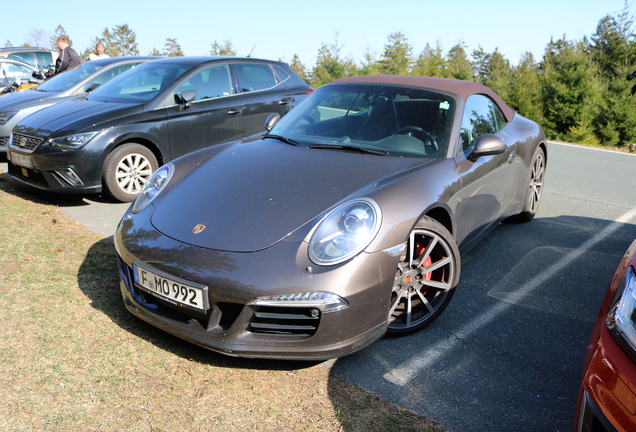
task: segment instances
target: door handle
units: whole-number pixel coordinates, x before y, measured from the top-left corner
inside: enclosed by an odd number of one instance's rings
[[[240,113],[241,111],[241,109],[232,109],[227,112],[228,115],[235,115]]]
[[[508,163],[512,163],[516,157],[516,154],[513,150],[509,156],[508,161]]]
[[[288,98],[286,98],[281,100],[277,103],[280,105],[286,105],[290,103],[292,101]]]

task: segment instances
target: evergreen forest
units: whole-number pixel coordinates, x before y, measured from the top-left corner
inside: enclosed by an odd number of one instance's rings
[[[552,39],[546,47],[542,59],[535,59],[531,53],[525,53],[514,67],[497,49],[489,54],[480,48],[468,55],[465,44],[458,43],[445,53],[440,45],[429,45],[416,57],[406,35],[398,32],[390,35],[380,58],[375,58],[367,52],[362,63],[358,64],[351,59],[341,56],[339,43],[321,45],[315,66],[308,71],[295,55],[290,64],[294,70],[315,88],[334,79],[354,75],[385,74],[418,75],[461,79],[474,81],[487,85],[499,94],[503,100],[520,114],[541,124],[550,139],[576,143],[617,147],[629,146],[632,150],[636,141],[636,33],[633,19],[626,5],[620,13],[603,17],[592,35],[581,40],[569,40],[564,36],[557,40]]]
[[[439,44],[426,44],[420,55],[415,55],[406,35],[400,32],[390,34],[381,54],[377,57],[368,48],[361,63],[342,55],[340,43],[321,44],[313,67],[308,69],[295,54],[289,64],[307,83],[316,88],[335,79],[352,75],[391,74],[429,76],[470,80],[487,85],[499,94],[503,100],[520,114],[541,124],[549,139],[584,144],[612,147],[626,147],[632,151],[636,149],[636,29],[627,2],[621,12],[607,15],[600,20],[593,34],[580,40],[569,40],[564,36],[548,43],[540,60],[527,51],[514,66],[497,48],[494,52],[486,52],[480,47],[468,54],[466,43],[458,42],[446,52]],[[81,58],[86,58],[97,42],[103,42],[110,56],[139,55],[134,31],[125,24],[104,30],[84,51],[79,51]],[[176,38],[167,38],[163,51],[155,48],[148,55],[179,56],[184,54]],[[209,55],[237,55],[230,39],[220,43],[214,40]],[[52,48],[60,34],[67,34],[60,24],[49,41]],[[37,42],[45,37],[45,31],[37,30],[31,36]]]

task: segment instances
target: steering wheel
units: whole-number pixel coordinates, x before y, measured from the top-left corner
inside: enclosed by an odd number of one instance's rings
[[[431,134],[432,133],[426,131],[422,128],[417,126],[404,126],[397,131],[397,134],[408,135],[418,139],[424,143],[425,148],[427,154],[434,153],[438,151],[439,147],[435,139],[435,135]]]

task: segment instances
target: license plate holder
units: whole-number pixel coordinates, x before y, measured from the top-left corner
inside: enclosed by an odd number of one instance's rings
[[[138,262],[133,262],[133,268],[134,280],[137,285],[146,292],[162,299],[172,304],[205,313],[209,310],[208,287],[181,279],[156,270]]]
[[[8,153],[10,161],[16,165],[27,168],[33,169],[32,156],[19,153],[9,150]]]

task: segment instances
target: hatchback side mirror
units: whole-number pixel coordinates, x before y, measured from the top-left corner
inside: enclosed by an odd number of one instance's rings
[[[486,133],[480,136],[475,143],[474,149],[468,158],[471,162],[475,162],[478,159],[483,156],[495,155],[504,153],[506,151],[507,147],[501,138],[495,135]]]
[[[90,93],[91,92],[100,86],[100,84],[98,83],[93,83],[87,88],[85,90],[86,93]]]
[[[180,106],[181,110],[185,109],[191,106],[191,102],[193,101],[197,94],[196,90],[187,90],[180,93],[174,95],[175,103]]]

